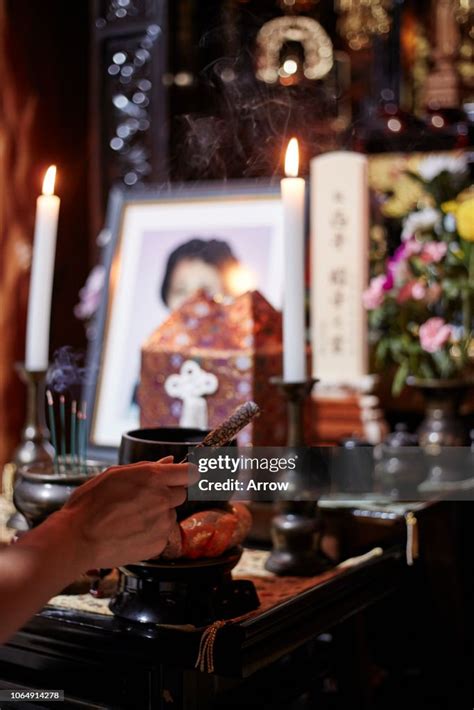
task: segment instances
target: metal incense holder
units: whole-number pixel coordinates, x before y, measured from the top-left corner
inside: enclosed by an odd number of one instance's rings
[[[46,370],[28,370],[23,363],[18,363],[14,366],[21,380],[25,383],[27,390],[25,424],[22,431],[20,443],[13,455],[13,462],[11,487],[13,488],[17,473],[21,468],[35,464],[46,466],[52,465],[54,453],[49,440],[49,432],[45,423],[44,400]],[[19,512],[15,512],[6,523],[8,527],[22,531],[27,530],[29,526],[23,515]]]
[[[272,536],[273,548],[265,566],[267,570],[282,576],[312,576],[327,568],[327,563],[319,553],[320,527],[316,514],[317,510],[317,502],[308,486],[307,472],[301,468],[292,473],[292,486],[295,493],[295,500],[280,502],[278,506],[278,514],[272,519]],[[276,384],[287,399],[288,425],[287,444],[288,448],[301,448],[305,445],[304,428],[304,413],[306,401],[311,392],[316,380],[310,378],[300,382],[285,382],[279,378],[272,378],[272,383]]]
[[[42,523],[50,515],[63,507],[69,498],[76,489],[96,475],[105,470],[107,463],[96,460],[85,460],[78,464],[73,461],[65,472],[57,473],[53,466],[52,462],[47,463],[41,462],[21,467],[18,471],[13,500],[16,508],[24,516],[28,528],[32,528]]]

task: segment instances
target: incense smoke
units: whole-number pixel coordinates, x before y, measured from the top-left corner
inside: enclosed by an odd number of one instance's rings
[[[187,180],[265,177],[275,177],[281,173],[281,159],[288,139],[294,134],[298,135],[303,155],[309,158],[321,152],[321,133],[317,126],[320,119],[327,117],[328,105],[327,91],[316,82],[291,86],[269,85],[257,79],[254,65],[255,57],[248,46],[236,56],[222,57],[212,62],[202,70],[196,80],[204,93],[208,95],[213,114],[188,113],[175,117],[177,131],[172,172],[175,178]],[[217,34],[213,32],[203,38],[200,44],[208,49]]]
[[[84,365],[84,354],[75,350],[70,346],[64,346],[56,351],[47,375],[47,385],[53,392],[64,393],[68,392],[74,395],[79,394],[86,385],[90,384],[91,380],[91,368]]]
[[[368,138],[374,133],[377,137],[377,152],[393,145],[398,135],[387,133],[383,107],[388,105],[391,111],[396,110],[397,86],[386,87],[386,70],[380,64],[380,53],[375,53],[362,78],[356,63],[354,76],[346,76],[349,58],[335,32],[333,15],[322,7],[317,18],[334,39],[335,57],[339,51],[339,61],[322,80],[298,80],[294,83],[266,83],[258,78],[256,72],[258,61],[257,35],[263,23],[278,12],[253,12],[254,3],[245,6],[241,3],[238,11],[224,4],[220,13],[213,16],[215,24],[200,37],[196,55],[208,62],[191,80],[187,89],[188,103],[197,107],[172,119],[172,160],[170,164],[172,180],[191,180],[265,177],[274,178],[281,173],[283,150],[290,136],[297,135],[301,150],[301,174],[308,173],[308,159],[327,151],[348,149],[366,151]],[[399,134],[405,151],[419,148],[429,131],[419,119],[401,117],[404,130]],[[281,48],[304,59],[304,47],[296,40]]]

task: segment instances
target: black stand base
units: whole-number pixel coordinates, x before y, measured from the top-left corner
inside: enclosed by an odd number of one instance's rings
[[[207,625],[219,619],[228,619],[236,617],[258,608],[259,604],[258,595],[252,582],[248,580],[232,580],[231,572],[241,555],[241,550],[234,550],[219,558],[208,560],[173,562],[152,562],[130,565],[122,569],[119,592],[110,603],[110,609],[117,616],[128,621],[144,624],[191,625],[199,627]]]

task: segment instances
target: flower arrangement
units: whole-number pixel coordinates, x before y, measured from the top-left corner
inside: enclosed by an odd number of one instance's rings
[[[393,383],[393,394],[399,394],[409,375],[424,379],[456,378],[464,376],[473,364],[474,347],[473,332],[474,298],[474,185],[470,183],[465,157],[430,156],[420,161],[417,172],[409,174],[423,189],[423,197],[418,201],[416,209],[404,215],[400,244],[392,255],[375,265],[375,273],[363,297],[365,307],[369,312],[369,321],[377,365],[381,367],[394,363],[397,367]]]

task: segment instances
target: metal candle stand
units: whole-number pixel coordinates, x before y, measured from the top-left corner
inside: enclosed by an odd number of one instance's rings
[[[327,563],[321,556],[319,550],[320,526],[316,516],[316,500],[304,499],[304,492],[306,480],[302,470],[294,472],[292,480],[295,488],[303,497],[299,500],[280,502],[278,506],[279,511],[272,521],[272,533],[273,549],[266,563],[266,569],[281,576],[312,576],[327,568]],[[316,381],[310,378],[300,382],[285,382],[279,378],[272,378],[272,383],[276,384],[286,397],[288,410],[288,424],[287,447],[298,448],[304,446],[304,413],[305,403]]]
[[[35,463],[51,463],[53,459],[53,449],[49,441],[49,432],[45,424],[44,407],[44,393],[46,370],[33,371],[26,369],[23,363],[18,363],[15,367],[21,379],[27,385],[27,394],[26,417],[25,425],[22,431],[21,442],[14,454],[14,463],[18,467]]]
[[[22,363],[17,363],[15,367],[21,379],[27,387],[26,416],[25,424],[21,436],[21,443],[15,451],[13,458],[14,469],[13,478],[21,467],[37,463],[44,464],[51,464],[53,460],[53,449],[49,441],[49,433],[45,423],[44,408],[43,404],[46,370],[30,370]],[[18,530],[27,530],[29,526],[21,513],[15,512],[7,522],[8,527]]]

